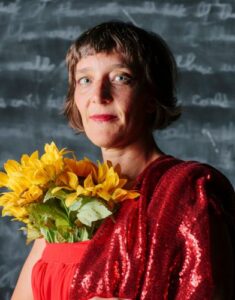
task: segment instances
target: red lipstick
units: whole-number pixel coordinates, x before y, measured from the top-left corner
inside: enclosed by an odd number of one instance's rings
[[[112,120],[116,118],[116,116],[115,115],[107,114],[93,114],[95,115],[91,115],[90,118],[95,121],[102,122],[107,122]]]

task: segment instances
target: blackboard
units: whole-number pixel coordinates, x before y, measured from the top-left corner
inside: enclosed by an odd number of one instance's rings
[[[0,116],[0,167],[8,159],[19,159],[22,153],[30,153],[37,149],[43,150],[43,145],[47,142],[55,141],[59,147],[74,149],[78,157],[86,156],[95,160],[100,158],[100,152],[82,135],[76,135],[67,125],[67,121],[60,113],[67,90],[67,77],[64,58],[70,43],[84,30],[103,21],[115,18],[126,21],[130,21],[137,25],[160,34],[170,46],[176,58],[180,73],[178,88],[178,98],[183,107],[183,117],[167,129],[155,132],[155,137],[163,152],[188,160],[196,160],[211,164],[225,174],[234,186],[235,182],[235,89],[234,81],[235,71],[235,5],[233,0],[227,1],[212,0],[200,1],[135,1],[81,1],[71,0],[67,1],[51,0],[16,0],[0,2]],[[9,300],[20,269],[31,246],[25,246],[25,238],[22,231],[17,231],[22,225],[5,218],[0,218],[0,299]]]

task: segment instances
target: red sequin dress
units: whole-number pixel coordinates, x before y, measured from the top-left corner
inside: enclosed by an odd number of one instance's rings
[[[183,161],[168,155],[164,155],[154,161],[138,176],[135,186],[142,195],[136,200],[126,200],[115,216],[115,223],[109,218],[102,224],[91,241],[81,262],[77,266],[71,288],[70,300],[87,300],[95,296],[106,298],[115,297],[139,300],[208,300],[215,299],[213,295],[219,295],[219,299],[235,299],[221,296],[221,293],[227,292],[227,287],[218,288],[222,284],[229,282],[231,278],[223,278],[224,263],[229,253],[226,249],[224,254],[225,240],[216,238],[220,236],[220,229],[226,225],[226,233],[229,238],[229,245],[234,247],[235,225],[235,195],[234,190],[227,178],[212,166],[194,161]],[[216,274],[214,271],[214,265],[219,266]],[[215,254],[212,249],[221,248]],[[229,261],[227,267],[231,265],[233,260]],[[214,239],[216,247],[212,247]],[[213,263],[214,255],[216,263]],[[230,283],[229,288],[234,285]]]

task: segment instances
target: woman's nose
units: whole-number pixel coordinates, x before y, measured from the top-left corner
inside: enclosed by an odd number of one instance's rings
[[[108,80],[100,80],[95,83],[93,92],[92,99],[93,102],[104,103],[108,103],[113,100],[112,99],[110,84]]]

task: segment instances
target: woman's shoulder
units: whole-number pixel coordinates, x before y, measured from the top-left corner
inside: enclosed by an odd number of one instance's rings
[[[137,188],[143,189],[149,196],[155,193],[156,190],[168,191],[185,190],[190,189],[192,194],[193,191],[198,192],[204,190],[207,194],[212,193],[225,196],[228,195],[230,197],[235,195],[233,186],[227,177],[219,170],[213,166],[207,163],[194,160],[186,160],[170,155],[165,155],[151,163],[137,180]]]
[[[156,190],[163,190],[172,191],[171,193],[176,198],[184,199],[184,204],[188,203],[192,207],[203,204],[204,202],[204,207],[213,206],[215,210],[218,209],[218,212],[224,211],[228,211],[235,216],[235,192],[233,186],[227,177],[221,171],[210,164],[194,160],[180,160],[180,162],[176,164],[165,173],[156,187]],[[180,199],[175,201],[181,201]]]
[[[174,172],[177,171],[178,175],[183,177],[187,181],[193,183],[197,183],[204,186],[208,190],[213,189],[217,191],[217,192],[222,191],[230,193],[234,193],[234,189],[231,182],[225,174],[220,170],[211,164],[195,160],[181,160],[181,163],[177,165],[175,170],[171,170]]]
[[[224,173],[217,168],[207,163],[196,160],[185,160],[171,155],[167,155],[168,158],[170,158],[171,164],[169,164],[169,160],[165,160],[167,165],[168,162],[169,167],[165,171],[162,178],[163,180],[168,177],[171,178],[171,181],[184,181],[182,182],[189,181],[187,182],[194,181],[201,181],[210,182],[216,184],[220,183],[220,187],[224,185],[228,188],[234,191],[233,187],[231,183]],[[157,168],[152,171],[157,173]]]
[[[172,195],[176,198],[180,197],[181,198],[185,195],[184,199],[190,201],[190,199],[205,199],[205,201],[212,198],[215,199],[221,199],[222,202],[226,202],[230,209],[235,210],[235,194],[233,186],[227,177],[219,170],[213,166],[207,163],[194,160],[185,160],[169,155],[164,158],[153,163],[152,166],[146,174],[143,187],[147,195],[151,198],[157,196],[159,200],[159,194],[165,195],[166,193]],[[200,197],[203,195],[204,198]]]

